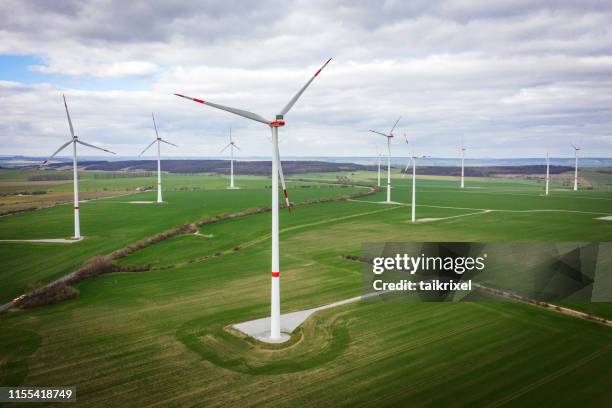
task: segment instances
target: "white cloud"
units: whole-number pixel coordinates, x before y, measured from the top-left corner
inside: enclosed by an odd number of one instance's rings
[[[612,155],[612,88],[612,7],[598,1],[576,3],[569,1],[518,2],[452,1],[385,2],[380,8],[368,1],[298,1],[288,2],[265,1],[254,4],[211,1],[176,3],[126,2],[9,2],[13,15],[0,17],[0,54],[37,55],[43,62],[31,68],[38,73],[59,75],[69,79],[61,86],[0,81],[0,145],[5,153],[47,154],[67,134],[60,94],[66,91],[78,132],[89,139],[111,147],[123,154],[136,154],[151,136],[150,112],[154,110],[159,118],[161,131],[181,145],[176,155],[216,155],[231,124],[247,155],[267,155],[266,127],[172,96],[175,91],[269,115],[275,114],[329,55],[335,59],[287,116],[281,149],[286,155],[370,155],[377,140],[367,133],[368,128],[388,128],[399,114],[404,115],[400,126],[429,154],[440,156],[456,155],[458,142],[463,135],[472,152],[488,156],[541,155],[545,149],[556,155],[567,154],[566,141],[582,138],[586,155]],[[145,78],[150,87],[135,92],[113,80],[127,81]],[[87,90],[87,79],[109,80],[108,90]],[[29,143],[15,143],[27,137]],[[529,149],[518,148],[528,142]]]

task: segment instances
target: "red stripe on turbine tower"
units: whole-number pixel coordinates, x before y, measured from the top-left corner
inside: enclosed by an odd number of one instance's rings
[[[278,277],[280,276],[280,272],[273,272],[271,273],[272,277]]]

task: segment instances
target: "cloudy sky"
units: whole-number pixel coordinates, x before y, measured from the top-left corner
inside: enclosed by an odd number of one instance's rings
[[[47,155],[69,137],[61,96],[65,92],[77,134],[86,141],[110,148],[125,156],[135,155],[154,138],[150,114],[154,110],[161,136],[181,146],[167,153],[177,156],[217,156],[231,127],[244,156],[269,156],[267,126],[173,96],[174,91],[273,117],[329,56],[334,58],[286,117],[287,126],[280,131],[282,156],[372,156],[384,138],[368,133],[368,129],[388,130],[399,115],[403,116],[396,135],[407,134],[420,153],[441,157],[457,156],[462,137],[471,157],[541,157],[547,150],[554,156],[571,156],[570,142],[582,144],[585,156],[612,157],[612,4],[608,1],[509,1],[505,0],[401,1],[218,1],[88,1],[4,0],[0,21],[0,154]],[[396,155],[409,153],[401,138],[394,139]]]

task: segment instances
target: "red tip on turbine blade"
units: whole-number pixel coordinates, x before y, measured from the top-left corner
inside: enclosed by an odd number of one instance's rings
[[[286,199],[288,199],[288,193],[286,189],[284,189],[283,192]]]
[[[204,104],[205,102],[203,100],[196,98],[194,98],[180,94],[176,93],[174,95],[188,99],[192,100],[196,102]]]
[[[276,278],[280,277],[280,272],[271,272],[272,277],[276,277]]]
[[[48,160],[44,160],[46,161],[43,161],[42,165],[46,165],[48,162]]]
[[[325,67],[332,59],[333,58],[329,58],[321,68],[316,72],[314,76],[316,77]]]

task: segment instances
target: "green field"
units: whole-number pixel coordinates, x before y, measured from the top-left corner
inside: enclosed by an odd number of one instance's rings
[[[434,303],[362,301],[317,313],[296,332],[291,346],[273,350],[236,336],[223,328],[228,324],[266,316],[269,310],[270,212],[204,225],[197,234],[176,236],[118,260],[122,265],[152,265],[148,272],[114,273],[78,283],[79,298],[58,304],[0,315],[0,385],[76,385],[79,406],[330,406],[471,405],[508,406],[607,406],[612,398],[612,328],[523,304],[502,302]],[[530,241],[612,241],[612,222],[597,218],[612,214],[610,179],[594,172],[595,188],[574,193],[554,184],[549,197],[543,197],[541,182],[509,179],[468,179],[464,192],[459,190],[455,179],[430,177],[418,179],[417,217],[431,222],[410,224],[410,207],[381,205],[385,191],[355,200],[297,206],[293,214],[281,210],[281,304],[283,313],[325,304],[361,294],[360,263],[345,260],[341,255],[359,255],[362,242],[409,241],[472,241],[495,242]],[[225,191],[226,178],[206,175],[167,175],[163,206],[128,204],[133,200],[154,200],[155,191],[82,203],[81,226],[85,240],[72,245],[1,244],[0,304],[34,286],[71,272],[93,255],[104,254],[161,231],[208,216],[269,205],[270,179],[251,177],[237,178],[241,190]],[[0,239],[61,238],[72,234],[71,205],[61,206],[0,218]],[[310,174],[292,177],[289,195],[295,202],[354,193],[362,189],[328,185],[317,181],[335,180],[335,174]],[[410,178],[395,174],[393,200],[410,203]],[[138,187],[141,179],[87,179],[94,191],[114,182]],[[570,305],[612,318],[612,304]],[[362,172],[348,176],[359,182],[375,183],[375,173]],[[15,181],[17,173],[1,176]]]

